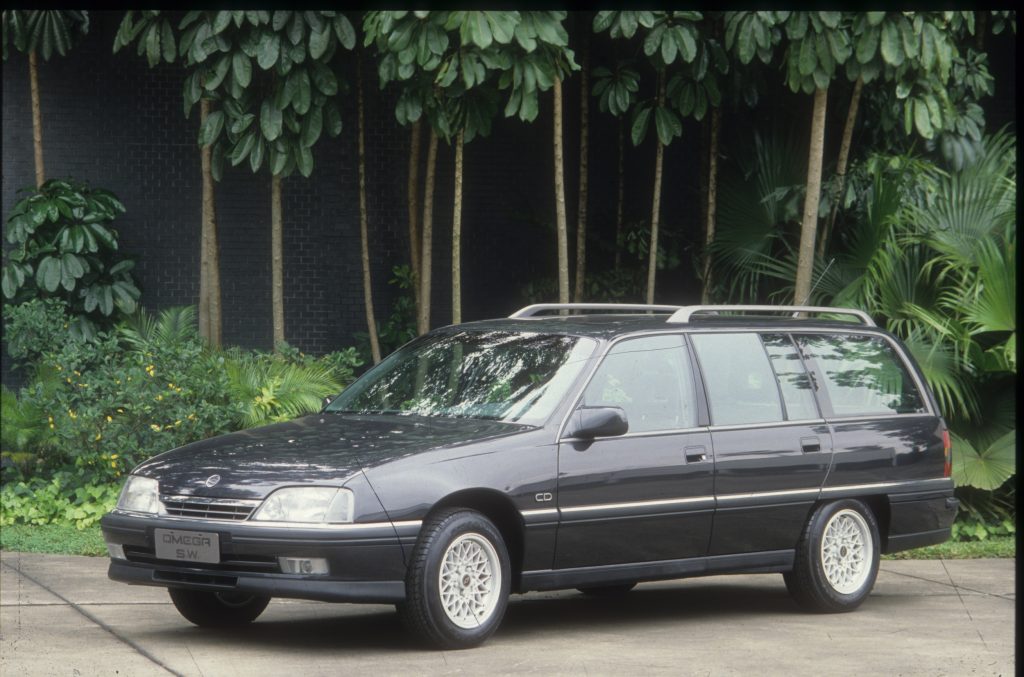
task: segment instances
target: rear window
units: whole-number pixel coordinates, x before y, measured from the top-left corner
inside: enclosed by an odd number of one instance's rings
[[[923,399],[906,367],[889,342],[879,337],[858,335],[803,335],[798,338],[805,354],[816,363],[818,372],[831,402],[834,415],[843,416],[902,414],[926,412]]]

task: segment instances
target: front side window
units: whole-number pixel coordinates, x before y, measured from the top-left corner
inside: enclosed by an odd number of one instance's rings
[[[596,341],[584,337],[508,331],[459,331],[450,333],[428,335],[398,350],[350,386],[327,407],[327,411],[367,414],[397,414],[488,419],[536,425],[543,424],[565,396],[596,347]]]
[[[620,406],[626,413],[630,432],[669,430],[695,427],[697,423],[695,391],[688,358],[679,335],[661,335],[624,340],[613,347],[596,371],[584,394],[584,405],[589,406]]]
[[[705,334],[690,334],[702,371],[709,404],[712,425],[739,425],[783,421],[783,416],[778,387],[767,355],[758,335],[751,333],[709,333]]]
[[[923,400],[909,372],[888,341],[876,336],[850,335],[805,335],[798,337],[805,354],[816,363],[836,416],[881,415],[926,412]]]

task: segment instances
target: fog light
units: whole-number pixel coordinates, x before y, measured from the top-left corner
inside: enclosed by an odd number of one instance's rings
[[[310,575],[326,575],[329,570],[326,558],[309,558],[279,557],[279,563],[282,573]]]
[[[122,544],[108,543],[106,543],[108,551],[109,556],[113,559],[118,559],[125,560],[126,558]]]

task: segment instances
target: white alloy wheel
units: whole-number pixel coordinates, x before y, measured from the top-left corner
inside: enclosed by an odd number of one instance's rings
[[[820,554],[822,569],[829,584],[836,592],[843,594],[852,594],[862,587],[872,571],[873,551],[873,539],[867,522],[859,512],[851,509],[843,509],[834,514],[826,525],[822,536]]]
[[[501,597],[502,583],[502,570],[498,554],[488,538],[478,533],[470,532],[461,535],[450,544],[443,555],[438,577],[441,606],[448,619],[457,626],[465,629],[476,628],[488,621],[495,610]]]

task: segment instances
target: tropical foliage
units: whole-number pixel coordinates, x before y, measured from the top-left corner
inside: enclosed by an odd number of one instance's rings
[[[36,298],[59,297],[67,303],[73,315],[70,328],[73,334],[90,336],[116,316],[133,312],[140,294],[130,272],[135,263],[118,252],[118,234],[111,224],[126,209],[110,191],[90,188],[74,181],[50,180],[15,204],[7,219],[6,237],[13,246],[6,254],[2,274],[2,289],[4,297],[17,304]]]

